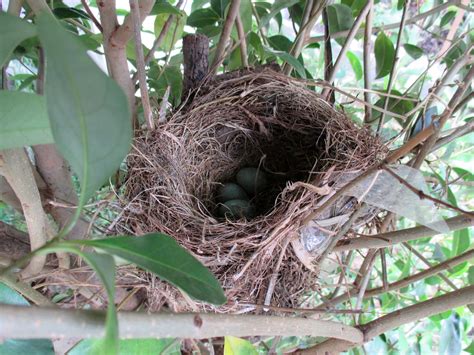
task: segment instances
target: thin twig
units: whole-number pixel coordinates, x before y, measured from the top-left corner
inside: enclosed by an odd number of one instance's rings
[[[474,130],[474,120],[472,120],[461,126],[456,128],[449,134],[443,137],[438,139],[430,152],[431,153],[451,142],[456,139],[464,136],[473,132]]]
[[[345,58],[347,52],[352,41],[355,37],[362,23],[363,22],[372,6],[371,2],[367,0],[367,2],[363,8],[352,26],[342,47],[332,69],[329,76],[327,81],[331,83],[333,82],[337,71]],[[322,94],[325,98],[328,93],[328,89],[324,89]]]
[[[399,29],[397,40],[395,48],[394,59],[389,76],[389,79],[386,92],[389,94],[391,93],[393,84],[395,80],[398,61],[399,61],[399,53],[401,41],[406,20],[407,9],[410,4],[410,0],[405,0],[402,12],[402,16]],[[386,113],[382,113],[378,123],[376,134],[379,135],[381,131],[384,122],[385,114]],[[384,110],[387,110],[390,99],[385,98],[384,103]]]
[[[221,35],[214,54],[214,57],[210,72],[215,74],[224,59],[225,48],[230,37],[231,31],[235,21],[238,12],[240,7],[240,0],[232,0],[231,4],[230,4],[227,16],[221,32]]]
[[[369,0],[368,3],[370,3],[370,7],[366,17],[366,23],[364,31],[363,63],[364,67],[364,88],[368,91],[364,91],[364,100],[369,103],[371,102],[371,95],[369,90],[371,90],[372,66],[371,60],[372,46],[372,38],[373,16],[373,0]],[[366,124],[372,121],[372,110],[368,106],[364,106],[365,110],[364,121]]]
[[[387,171],[387,172],[410,190],[416,194],[421,199],[426,199],[431,201],[436,204],[441,205],[447,208],[467,215],[474,216],[474,212],[464,210],[458,207],[446,202],[426,194],[421,190],[418,189],[412,185],[403,178],[398,175],[391,169],[387,165],[382,168]]]
[[[382,279],[383,286],[384,290],[387,290],[388,288],[388,276],[387,272],[386,253],[385,255],[386,251],[384,248],[380,248],[379,251],[381,259]]]
[[[429,316],[434,315],[466,305],[474,303],[474,285],[452,292],[401,309],[379,318],[359,327],[364,333],[364,341],[367,342],[373,338],[390,330],[395,329],[405,324],[411,323]],[[339,340],[331,339],[299,352],[299,354],[320,354],[335,352],[343,352],[359,344]]]
[[[102,25],[100,23],[91,10],[86,0],[81,0],[81,4],[83,5],[84,9],[91,19],[99,31],[102,33],[103,31]]]
[[[419,252],[408,243],[404,241],[403,246],[405,247],[409,250],[415,255],[426,265],[430,268],[433,268],[433,265]],[[456,291],[458,289],[451,280],[441,273],[439,276],[452,288]]]
[[[333,63],[332,52],[331,39],[329,31],[329,23],[327,15],[327,8],[324,8],[323,11],[322,16],[324,27],[325,40],[324,41],[324,57],[325,61],[324,72],[324,80],[330,83],[330,75],[333,69]],[[335,102],[335,98],[334,91],[330,90],[330,95],[326,100],[332,104]]]
[[[247,46],[246,37],[244,30],[242,21],[240,15],[240,13],[237,13],[235,21],[235,23],[238,35],[240,42],[240,51],[241,59],[243,67],[247,68],[249,67],[248,58]]]
[[[144,114],[145,121],[149,130],[153,130],[155,127],[149,97],[146,79],[146,75],[144,57],[141,38],[141,22],[140,17],[138,0],[129,0],[130,6],[131,15],[133,20],[133,27],[135,44],[136,62],[142,103]]]

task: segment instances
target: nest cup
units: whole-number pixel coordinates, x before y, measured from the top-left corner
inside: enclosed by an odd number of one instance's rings
[[[128,160],[127,202],[117,228],[119,232],[141,234],[159,231],[171,235],[214,273],[221,283],[229,300],[229,304],[214,310],[223,311],[252,310],[251,306],[242,308],[242,304],[262,304],[286,307],[298,306],[317,286],[317,275],[306,267],[296,255],[290,241],[297,239],[301,224],[327,196],[321,195],[319,190],[311,187],[326,186],[336,192],[338,178],[344,173],[362,170],[380,160],[385,148],[369,131],[358,127],[342,113],[335,110],[317,94],[299,81],[270,70],[263,70],[215,81],[199,91],[193,101],[185,108],[171,116],[167,122],[154,131],[139,132]],[[248,166],[257,167],[265,172],[270,182],[269,187],[257,200],[257,217],[250,219],[228,220],[216,217],[216,193],[221,184],[232,180],[240,168]],[[208,307],[191,300],[172,287],[149,275],[148,304],[153,311],[166,305],[175,311],[197,310]],[[344,205],[348,210],[347,199],[343,197],[335,205]],[[329,208],[329,217],[339,212]]]

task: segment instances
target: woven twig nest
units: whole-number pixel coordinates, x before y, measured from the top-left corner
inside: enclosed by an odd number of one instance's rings
[[[317,286],[317,275],[306,266],[296,254],[291,240],[298,240],[301,224],[322,201],[337,190],[337,182],[342,173],[359,171],[377,162],[386,148],[366,130],[358,127],[342,113],[336,111],[317,94],[298,81],[270,70],[257,73],[250,73],[223,81],[217,81],[200,91],[190,105],[175,114],[155,131],[144,131],[135,139],[133,149],[128,160],[127,203],[118,226],[119,230],[139,235],[159,231],[169,234],[211,269],[220,281],[229,299],[229,304],[217,311],[235,310],[239,303],[269,304],[288,307],[300,304],[305,294]],[[250,220],[242,219],[231,221],[215,217],[216,204],[215,197],[219,185],[232,179],[240,168],[247,166],[260,167],[270,176],[271,186],[257,206],[257,216]],[[154,310],[166,304],[176,311],[195,310],[202,306],[188,299],[172,288],[154,279],[149,294],[149,306]],[[322,218],[327,218],[350,212],[353,207],[348,197],[342,197]],[[315,255],[322,250],[311,250]]]

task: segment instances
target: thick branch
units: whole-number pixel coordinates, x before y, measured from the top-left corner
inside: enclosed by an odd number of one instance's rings
[[[0,151],[0,172],[6,179],[19,199],[22,207],[28,229],[30,240],[31,250],[37,249],[46,243],[48,239],[47,232],[47,217],[43,209],[39,192],[35,182],[29,159],[26,153],[22,148],[12,149]],[[40,272],[44,265],[46,260],[46,256],[36,256],[31,259],[30,263],[23,271],[24,276],[32,275]]]
[[[183,84],[183,92],[182,97],[184,101],[191,91],[197,88],[208,73],[209,69],[209,40],[206,35],[198,34],[188,34],[183,39],[183,63],[184,67]]]
[[[430,237],[441,233],[424,226],[419,226],[411,228],[392,232],[384,233],[372,236],[364,236],[340,241],[334,249],[335,252],[340,252],[350,250],[356,250],[366,248],[378,248],[389,247],[401,243],[425,237]],[[461,215],[445,220],[446,223],[450,231],[453,231],[469,227],[474,225],[474,217],[466,215]]]
[[[321,336],[347,340],[353,342],[362,342],[362,332],[353,327],[330,321],[317,320],[304,318],[246,315],[200,314],[178,314],[166,313],[150,314],[134,312],[118,312],[120,338],[164,338],[168,337],[187,338],[207,338],[231,335],[240,337],[261,335],[262,336]],[[69,337],[96,338],[104,335],[105,312],[99,311],[54,309],[0,305],[0,338],[65,338]]]

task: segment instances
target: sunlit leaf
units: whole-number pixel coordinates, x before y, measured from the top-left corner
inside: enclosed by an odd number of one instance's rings
[[[48,117],[45,98],[36,94],[14,91],[0,91],[0,149],[19,147],[31,145],[52,143],[54,142]]]
[[[381,78],[389,74],[392,68],[395,58],[395,52],[393,42],[385,35],[382,31],[377,37],[375,43],[374,49],[376,62],[376,78]]]
[[[45,92],[52,131],[57,148],[70,164],[78,176],[81,183],[81,203],[85,202],[116,170],[128,152],[132,135],[130,113],[126,96],[120,87],[110,78],[105,75],[89,57],[77,37],[67,32],[49,14],[41,14],[37,19],[39,36],[45,51],[48,64],[45,83]]]
[[[113,255],[115,255],[135,264],[144,269],[156,274],[161,278],[175,285],[196,299],[214,304],[223,304],[226,300],[221,287],[211,272],[183,248],[172,237],[159,233],[155,233],[139,237],[123,236],[104,239],[93,240],[73,241],[76,243],[101,249]]]
[[[19,19],[19,18],[0,11],[0,67],[4,66],[13,52],[16,46],[18,46],[23,40],[36,35],[36,27],[24,20]]]
[[[258,353],[253,345],[247,340],[232,336],[226,336],[224,342],[224,355],[257,355]]]
[[[403,46],[405,50],[413,59],[417,59],[424,55],[423,49],[420,48],[420,47],[410,44],[404,44]]]
[[[167,52],[171,50],[174,46],[177,41],[181,39],[186,21],[186,13],[180,13],[180,15],[173,16],[173,20],[159,48]],[[154,25],[155,36],[159,36],[164,25],[167,21],[170,15],[166,13],[161,13],[156,16],[155,20]]]
[[[352,68],[355,74],[356,78],[356,80],[361,80],[363,76],[363,70],[362,65],[359,58],[353,52],[349,51],[346,54],[348,58]]]

